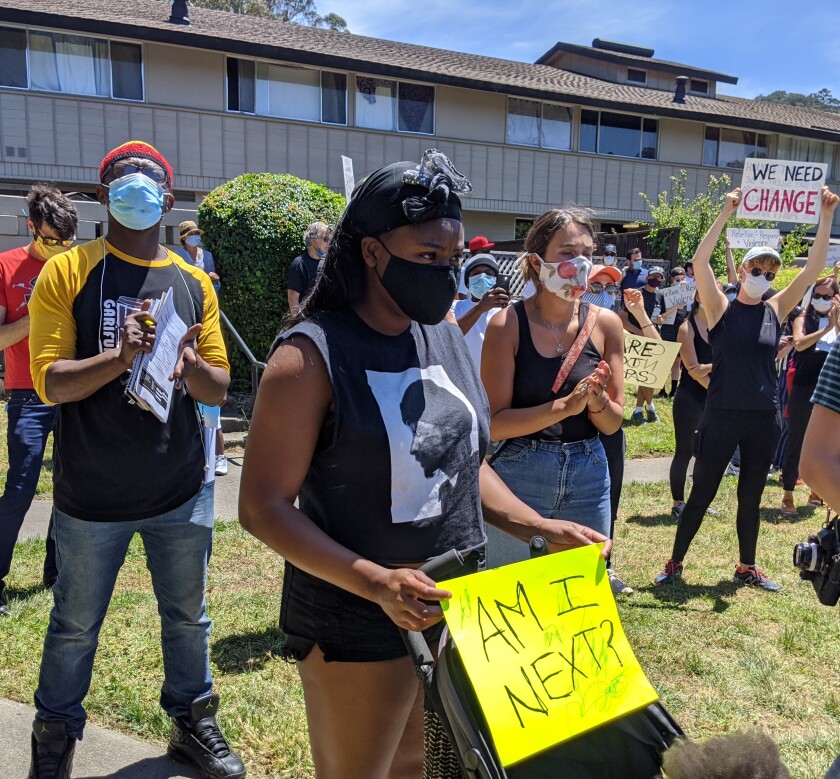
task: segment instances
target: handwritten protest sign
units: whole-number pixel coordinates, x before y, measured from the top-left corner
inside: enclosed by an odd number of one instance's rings
[[[344,178],[345,192],[346,199],[349,204],[355,184],[353,162],[351,158],[341,155],[343,174]]]
[[[445,605],[445,618],[477,697],[502,763],[507,766],[656,701],[658,697],[637,661],[623,631],[609,583],[604,559],[600,557],[601,545],[593,545],[498,568],[438,584],[454,594]]]
[[[780,231],[776,229],[746,228],[727,228],[726,232],[726,236],[730,243],[730,248],[750,248],[758,246],[768,246],[774,248],[778,248],[780,241]]]
[[[746,159],[741,185],[743,195],[737,216],[753,219],[766,219],[779,222],[818,223],[821,203],[820,191],[827,178],[827,164],[807,163],[793,161]]]
[[[828,247],[826,259],[826,265],[833,267],[836,262],[840,261],[840,245],[834,244],[830,244]]]
[[[657,388],[663,387],[670,376],[671,367],[679,351],[679,343],[665,341],[639,336],[625,332],[624,367],[624,379],[626,384]]]
[[[660,290],[663,297],[665,309],[666,310],[679,306],[692,305],[696,291],[696,285],[684,283],[682,284],[675,284],[671,286]],[[676,310],[663,319],[663,324],[674,324],[676,317]]]

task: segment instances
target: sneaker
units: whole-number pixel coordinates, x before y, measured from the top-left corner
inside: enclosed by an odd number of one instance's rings
[[[0,617],[6,616],[10,616],[11,613],[8,604],[7,598],[5,592],[5,586],[4,582],[0,579]]]
[[[224,476],[228,475],[228,461],[225,455],[220,455],[216,457],[215,466],[215,476]]]
[[[658,585],[675,583],[682,577],[683,569],[683,564],[670,560],[666,564],[664,570],[655,577],[654,583]]]
[[[820,507],[824,506],[823,500],[815,492],[811,491],[807,501],[808,505],[816,507]]]
[[[761,571],[754,566],[750,566],[747,570],[743,572],[736,568],[736,572],[733,576],[733,582],[740,583],[760,588],[773,592],[779,591],[781,589],[780,585],[772,581]]]
[[[783,497],[780,508],[781,513],[785,516],[797,516],[797,510],[793,501],[792,497]]]
[[[672,506],[671,511],[672,515],[678,518],[681,516],[686,505],[684,501],[679,501],[678,503]]]
[[[208,694],[195,699],[191,704],[189,717],[173,717],[171,734],[167,752],[173,759],[197,765],[204,779],[240,779],[246,775],[245,767],[238,755],[231,749],[219,728],[216,719],[219,701],[219,696],[215,694]]]
[[[660,420],[655,410],[656,409],[646,409],[646,422],[651,423],[659,422]]]
[[[643,410],[634,410],[631,416],[631,420],[634,425],[639,425],[644,424],[645,420]]]
[[[76,739],[69,738],[66,731],[66,722],[48,722],[35,718],[33,725],[33,730],[31,738],[31,762],[27,779],[70,779],[74,754]]]
[[[730,462],[727,467],[725,473],[726,476],[731,476],[738,477],[740,473],[740,467]]]
[[[708,507],[705,512],[705,514],[711,517],[716,518],[721,516],[720,512],[712,507]]]
[[[611,567],[607,572],[611,588],[614,595],[629,595],[634,593],[634,589],[622,581]]]

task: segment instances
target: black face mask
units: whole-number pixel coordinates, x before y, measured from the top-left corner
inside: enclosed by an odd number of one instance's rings
[[[657,278],[650,278],[646,281],[648,285],[655,288],[660,286],[662,282],[661,279]]]
[[[381,284],[403,313],[411,319],[421,324],[434,325],[441,322],[452,305],[459,283],[460,271],[451,266],[427,265],[412,262],[389,253],[389,261],[380,279]]]

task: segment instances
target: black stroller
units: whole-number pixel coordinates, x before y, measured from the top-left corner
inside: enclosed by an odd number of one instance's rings
[[[683,735],[683,731],[660,702],[574,738],[508,768],[504,768],[497,754],[470,682],[448,630],[444,626],[434,658],[423,633],[404,632],[403,636],[426,693],[425,731],[425,779],[653,779],[659,775],[662,754],[676,737]],[[463,571],[461,556],[454,550],[428,562],[421,569],[435,581],[443,581]],[[531,541],[531,556],[546,553],[546,541],[538,537]]]

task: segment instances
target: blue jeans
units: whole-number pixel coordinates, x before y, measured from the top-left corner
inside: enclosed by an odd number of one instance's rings
[[[599,437],[570,443],[542,442],[518,437],[509,441],[493,464],[494,470],[517,497],[543,517],[575,521],[609,537],[611,520],[610,497],[610,480],[605,452]],[[487,568],[528,559],[528,545],[488,526]]]
[[[9,574],[14,547],[26,514],[34,497],[48,437],[55,423],[57,407],[44,404],[33,390],[14,389],[9,391],[7,407],[8,424],[7,435],[9,466],[4,493],[0,499],[0,585]],[[47,540],[47,553],[44,565],[44,578],[52,579],[56,576],[55,547],[51,532],[52,520]]]
[[[161,637],[164,671],[160,704],[170,716],[187,716],[192,700],[213,690],[208,656],[211,622],[206,612],[205,593],[207,565],[212,551],[214,512],[212,483],[204,486],[190,501],[167,513],[138,521],[92,522],[74,518],[58,510],[54,511],[54,534],[60,573],[54,589],[54,604],[44,644],[35,703],[39,719],[66,722],[69,736],[81,739],[86,717],[82,702],[89,689],[100,629],[112,596],[114,585],[134,533],[140,532],[161,619]]]

